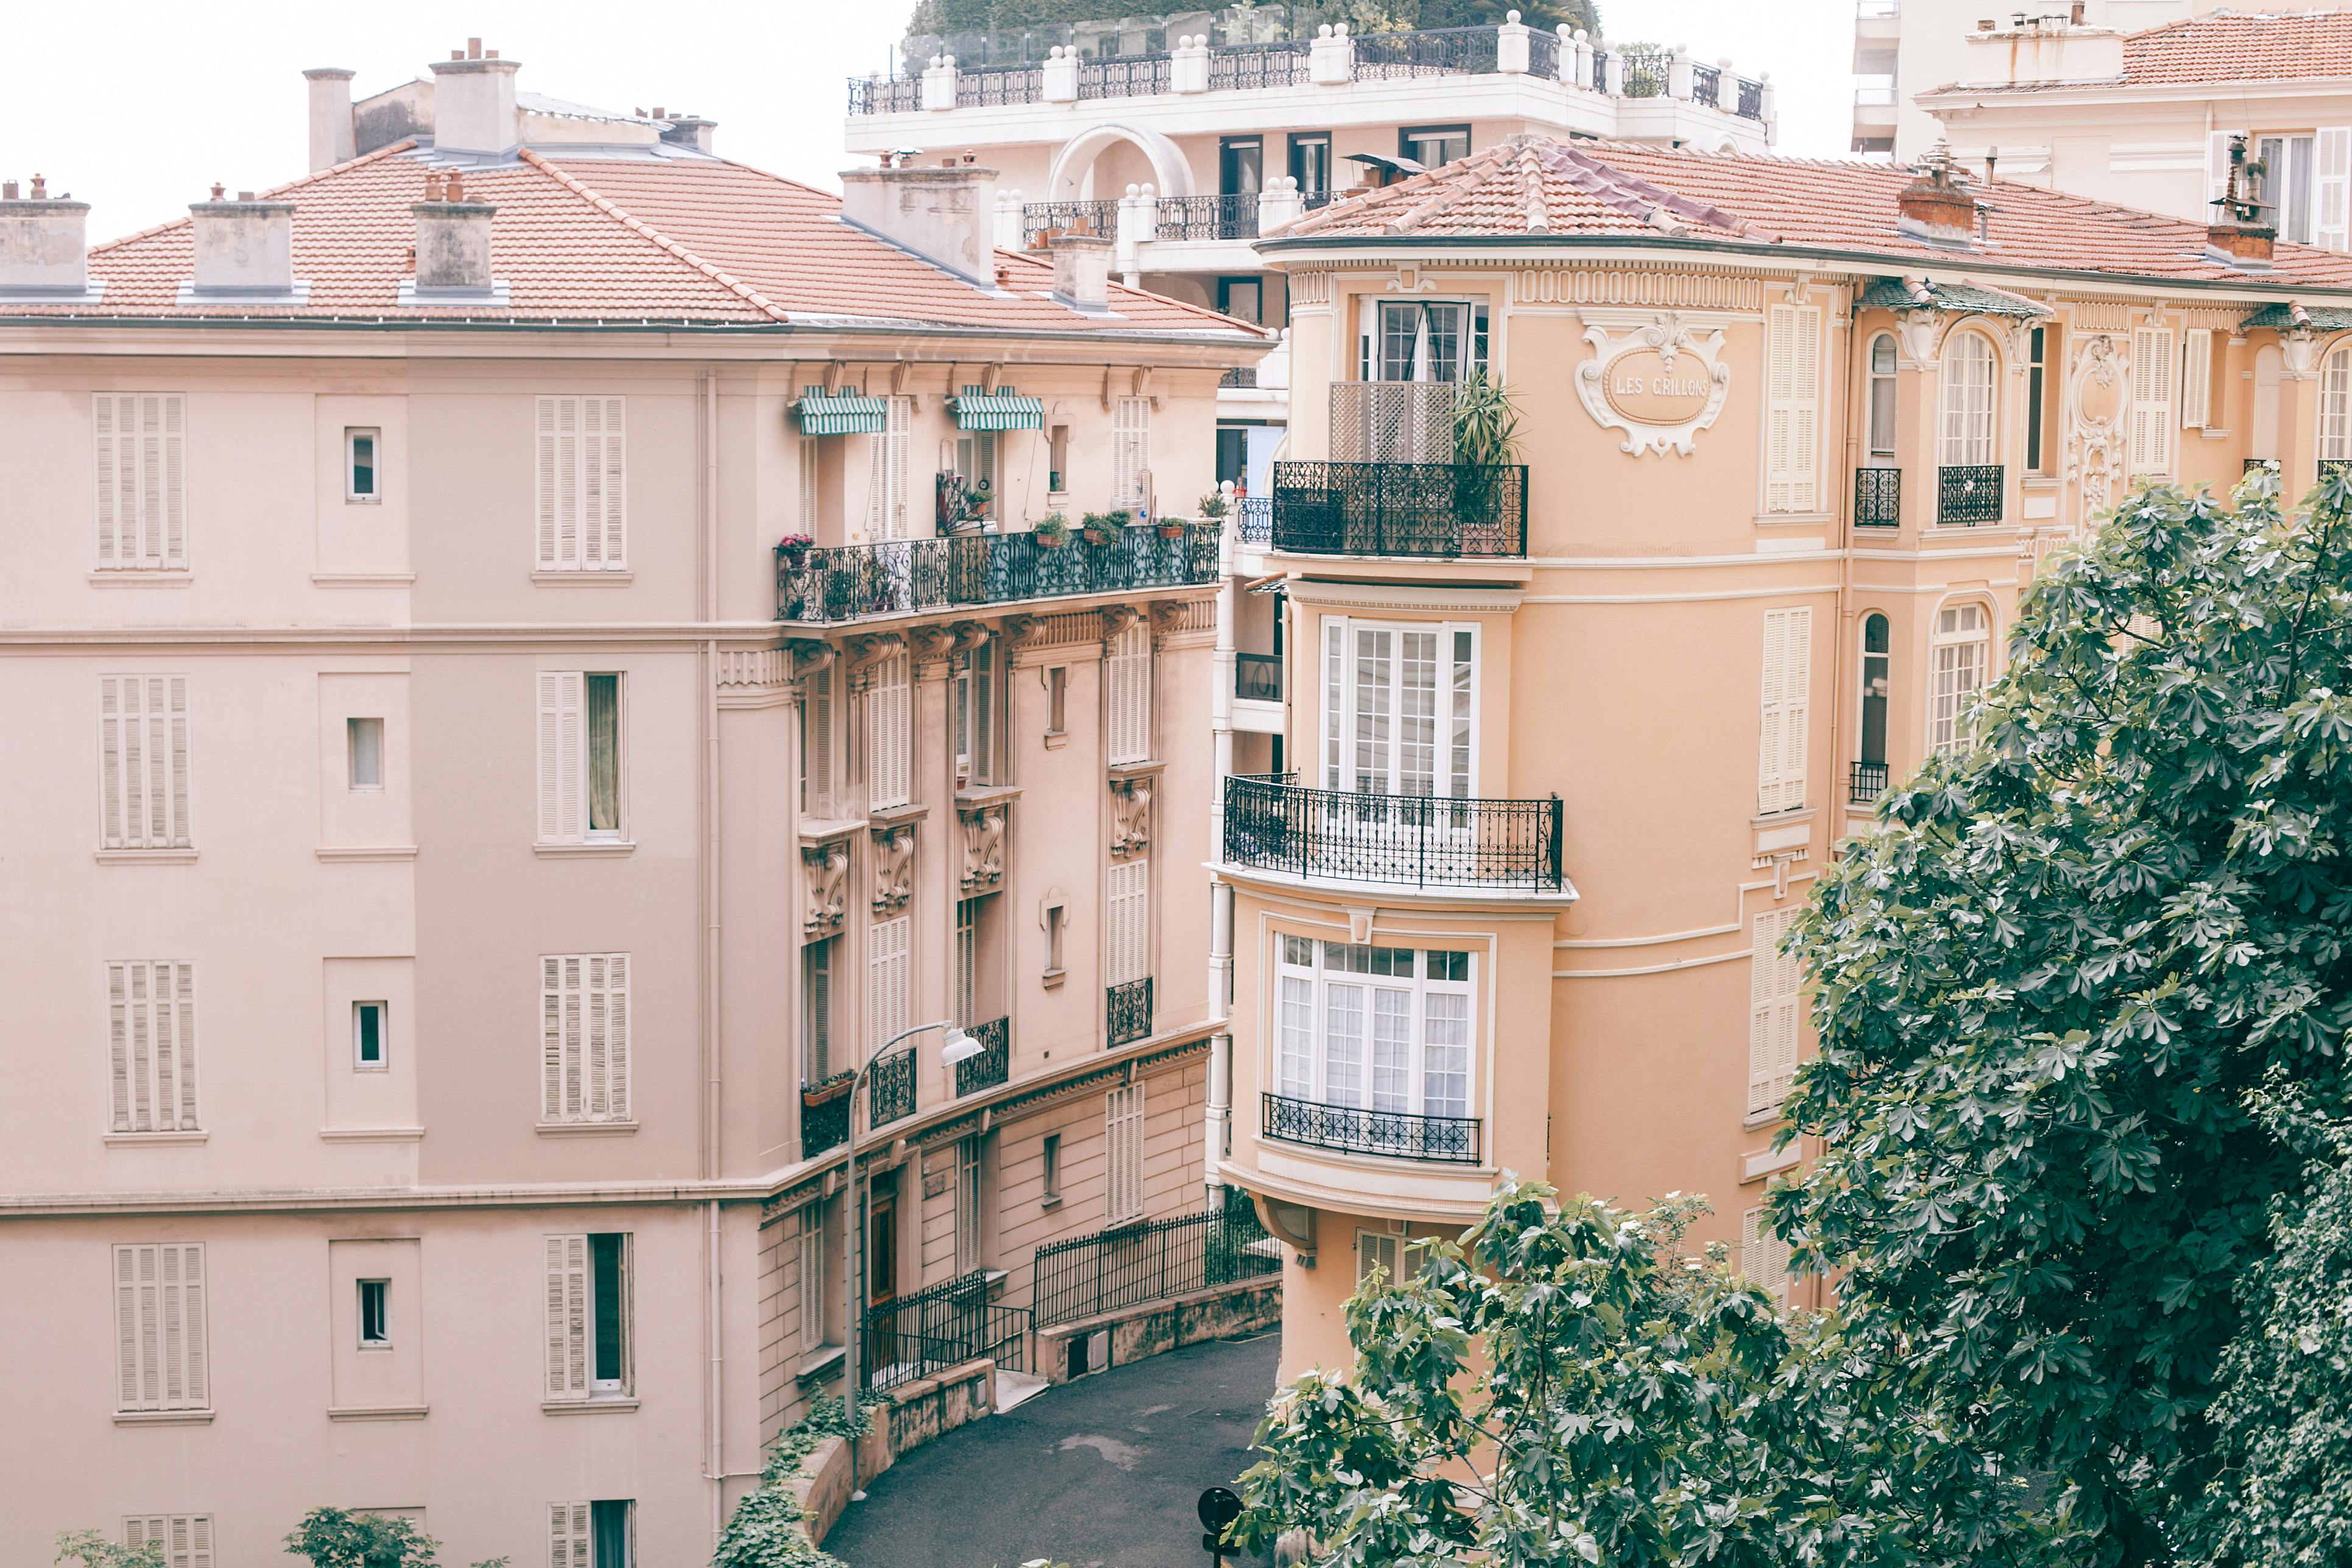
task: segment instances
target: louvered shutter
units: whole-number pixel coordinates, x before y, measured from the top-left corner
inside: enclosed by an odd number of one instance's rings
[[[101,677],[100,721],[102,845],[108,848],[169,848],[188,847],[190,746],[185,677],[160,675]]]
[[[625,953],[586,954],[586,1073],[589,1095],[584,1112],[589,1120],[625,1121],[628,1111],[628,956]]]
[[[1766,507],[1770,512],[1801,512],[1818,509],[1818,473],[1821,321],[1820,307],[1780,305],[1770,308],[1768,323],[1766,381]]]
[[[591,1524],[591,1504],[585,1501],[550,1503],[549,1508],[549,1568],[591,1568],[592,1536]]]
[[[874,923],[869,930],[869,989],[870,1038],[877,1050],[910,1027],[909,950],[911,917],[903,915]]]
[[[884,426],[868,438],[872,458],[869,479],[868,535],[875,540],[902,540],[910,536],[909,498],[911,451],[912,398],[894,395],[885,398]]]
[[[107,964],[111,1130],[125,1133],[197,1130],[194,965],[186,963],[123,962]]]
[[[835,794],[833,670],[829,667],[811,674],[806,684],[803,769],[807,783],[804,809],[813,816],[828,818],[835,813]]]
[[[212,1520],[209,1515],[136,1516],[125,1520],[125,1545],[135,1548],[152,1541],[163,1548],[165,1568],[214,1568]]]
[[[1144,1086],[1139,1083],[1110,1089],[1106,1096],[1106,1217],[1114,1223],[1141,1215],[1145,1206],[1142,1165],[1144,1122]]]
[[[567,1052],[565,964],[570,961],[560,955],[541,956],[542,1121],[552,1123],[564,1120],[568,1114],[565,1089]]]
[[[1348,687],[1346,653],[1348,626],[1345,618],[1334,616],[1325,621],[1325,680],[1324,700],[1325,789],[1334,791],[1343,788],[1346,710]]]
[[[1113,863],[1108,869],[1104,966],[1106,985],[1123,984],[1144,978],[1149,973],[1149,904],[1150,864],[1146,858]]]
[[[1748,1110],[1752,1115],[1777,1109],[1791,1088],[1797,1057],[1798,1013],[1801,999],[1801,963],[1794,954],[1783,954],[1780,946],[1797,912],[1791,910],[1761,913],[1754,921],[1751,956],[1751,1009]]]
[[[2316,132],[2315,242],[2323,247],[2340,251],[2352,247],[2352,127],[2322,127]]]
[[[1111,641],[1105,661],[1106,699],[1108,710],[1108,760],[1115,765],[1143,762],[1149,756],[1150,742],[1150,710],[1151,675],[1151,651],[1149,627],[1139,622],[1124,628]]]
[[[624,399],[616,397],[579,398],[581,435],[581,567],[592,570],[618,570],[625,565],[624,531],[625,491]]]
[[[114,1247],[119,1409],[129,1412],[202,1409],[208,1405],[208,1352],[203,1251],[202,1244],[134,1244]]]
[[[2226,192],[2231,163],[2230,152],[2233,132],[2225,130],[2208,132],[2207,183],[2207,211],[2218,218],[2223,216],[2211,204],[2220,200]]]
[[[2185,333],[2180,387],[2180,422],[2183,427],[2204,429],[2211,424],[2211,363],[2212,333],[2211,329],[2192,329]]]
[[[544,1239],[545,1288],[546,1397],[551,1400],[584,1400],[589,1394],[588,1333],[588,1242],[585,1234],[547,1236]]]
[[[2161,474],[2170,471],[2173,410],[2172,332],[2168,329],[2141,328],[2134,331],[2130,382],[2132,395],[2130,438],[2130,468],[2135,474]]]
[[[1811,608],[1767,611],[1764,617],[1763,664],[1759,756],[1759,809],[1763,815],[1803,806],[1806,795],[1806,747],[1809,713]]]
[[[549,395],[536,399],[535,519],[537,561],[541,571],[616,570],[625,567],[625,398]]]
[[[873,807],[883,808],[907,804],[910,794],[912,729],[910,668],[908,656],[902,651],[887,656],[874,667],[867,691],[870,801]]]
[[[557,570],[562,563],[561,548],[560,443],[557,426],[561,399],[542,395],[536,400],[535,437],[535,511],[538,568],[542,571]]]
[[[584,676],[580,672],[543,671],[538,673],[539,837],[541,843],[578,843],[585,837],[585,809],[584,729],[583,717]]]
[[[1150,400],[1147,397],[1120,397],[1115,402],[1113,495],[1118,506],[1132,506],[1143,501],[1143,479],[1150,468]]]
[[[186,564],[184,397],[177,394],[100,393],[93,395],[94,508],[98,525],[97,555],[100,569],[182,570]]]
[[[1748,1209],[1743,1215],[1742,1272],[1752,1284],[1784,1299],[1790,1278],[1790,1245],[1774,1234],[1764,1208]]]

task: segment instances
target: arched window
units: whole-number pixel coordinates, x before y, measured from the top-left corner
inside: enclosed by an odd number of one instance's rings
[[[1874,462],[1882,459],[1891,461],[1895,455],[1896,416],[1896,347],[1892,334],[1881,334],[1873,340],[1869,350],[1866,444],[1868,457]]]
[[[1851,782],[1850,799],[1856,804],[1868,804],[1885,791],[1889,784],[1886,734],[1891,668],[1890,628],[1886,616],[1874,612],[1864,618],[1863,628],[1858,753]]]
[[[1973,603],[1948,605],[1939,610],[1931,645],[1931,683],[1927,742],[1932,752],[1947,756],[1965,748],[1970,738],[1963,715],[1969,697],[1985,684],[1989,664],[1990,620],[1983,605]]]
[[[1939,462],[1946,467],[1988,466],[1997,462],[1996,417],[1996,356],[1990,341],[1979,331],[1964,331],[1953,333],[1944,344],[1941,364],[1941,432]]]
[[[2352,343],[2331,352],[2324,363],[2320,391],[2318,451],[2320,461],[2352,459]]]

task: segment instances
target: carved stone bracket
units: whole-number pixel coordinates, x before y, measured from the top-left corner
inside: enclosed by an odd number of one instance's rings
[[[956,637],[951,628],[944,626],[929,625],[914,628],[909,635],[908,645],[913,662],[919,668],[944,665],[955,650]]]
[[[960,884],[963,895],[971,896],[1000,890],[1003,884],[1004,841],[1009,811],[1007,801],[1000,799],[959,804],[958,811],[963,843]]]
[[[796,679],[828,668],[835,663],[839,651],[835,645],[826,641],[813,639],[794,639],[785,646],[791,658],[793,677]]]
[[[874,847],[874,882],[871,908],[876,916],[888,916],[905,907],[910,898],[916,829],[911,822],[875,826],[869,829]]]
[[[2294,330],[2278,334],[2278,341],[2284,360],[2284,374],[2289,379],[2306,382],[2316,375],[2322,340],[2309,327],[2299,327]]]
[[[1099,612],[1103,640],[1107,645],[1141,619],[1141,611],[1131,605],[1117,605],[1105,608]]]
[[[1152,602],[1148,612],[1153,634],[1157,637],[1164,637],[1182,629],[1186,616],[1188,606],[1186,600],[1162,600]]]
[[[845,914],[850,855],[847,838],[836,837],[816,843],[801,846],[806,895],[803,928],[803,941],[816,941],[840,932]]]
[[[848,645],[849,666],[854,677],[861,678],[877,663],[901,650],[906,645],[906,639],[898,634],[873,634],[851,638]]]
[[[1114,858],[1125,859],[1146,852],[1150,846],[1150,809],[1155,788],[1155,779],[1150,774],[1115,778],[1110,781],[1113,812],[1113,836],[1110,847]]]
[[[1002,624],[999,635],[1000,642],[1008,654],[1027,647],[1040,639],[1045,629],[1044,617],[1031,615],[1007,616]]]

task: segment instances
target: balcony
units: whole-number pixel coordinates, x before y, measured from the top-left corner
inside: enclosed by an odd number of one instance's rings
[[[1480,1162],[1481,1122],[1475,1118],[1433,1117],[1329,1105],[1264,1092],[1262,1099],[1261,1135],[1265,1139],[1344,1152],[1450,1163],[1475,1164]]]
[[[868,1069],[869,1110],[869,1128],[877,1128],[913,1115],[917,1108],[916,1077],[918,1052],[912,1048],[904,1048],[876,1059]]]
[[[1981,465],[1945,465],[1938,468],[1937,521],[1938,526],[1973,526],[2000,523],[2003,512],[2004,467],[1999,464]]]
[[[803,1159],[812,1158],[847,1141],[853,1074],[845,1072],[814,1084],[803,1084],[802,1091],[801,1142]]]
[[[1106,1048],[1114,1048],[1148,1037],[1152,1028],[1153,995],[1151,976],[1108,986],[1106,993]]]
[[[2317,482],[2323,483],[2352,471],[2352,458],[2323,458],[2317,460],[2315,477]]]
[[[980,1054],[955,1064],[955,1094],[959,1098],[1002,1085],[1009,1079],[1010,1018],[1000,1018],[971,1027],[969,1033],[983,1047]]]
[[[1273,502],[1271,497],[1240,497],[1235,500],[1234,506],[1239,539],[1245,544],[1263,546],[1271,543],[1272,532]]]
[[[1900,468],[1873,467],[1854,470],[1853,526],[1893,529],[1900,525],[1901,476]]]
[[[1237,700],[1280,703],[1282,700],[1282,658],[1277,655],[1238,653],[1236,657],[1234,694]]]
[[[1053,236],[1065,233],[1090,235],[1108,238],[1116,237],[1118,202],[1113,199],[1026,203],[1022,205],[1022,247],[1032,250],[1044,248]]]
[[[1849,803],[1853,805],[1863,805],[1874,804],[1889,788],[1889,764],[1885,762],[1856,761],[1850,764]]]
[[[824,548],[777,548],[777,619],[793,624],[831,624],[968,606],[1213,584],[1219,579],[1222,524],[1183,522],[1171,539],[1155,527],[1131,526],[1116,530],[1099,545],[1072,532],[1057,546],[1031,532],[982,533]]]
[[[1389,795],[1302,788],[1290,774],[1234,776],[1227,780],[1223,821],[1223,859],[1228,864],[1310,879],[1429,888],[1555,893],[1566,889],[1562,868],[1563,805],[1559,797],[1528,800],[1456,798],[1424,795]]]
[[[1528,481],[1527,466],[1408,462],[1276,462],[1274,476],[1272,542],[1277,550],[1306,553],[1433,559],[1507,559],[1526,555]]]

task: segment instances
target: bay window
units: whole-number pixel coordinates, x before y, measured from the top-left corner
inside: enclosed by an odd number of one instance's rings
[[[1468,798],[1475,795],[1475,728],[1477,632],[1475,626],[1450,625],[1376,625],[1333,617],[1325,621],[1324,788],[1335,791]]]
[[[1466,951],[1352,945],[1293,936],[1278,938],[1276,1089],[1285,1099],[1372,1114],[1342,1132],[1344,1141],[1379,1152],[1420,1153],[1427,1133],[1408,1125],[1382,1123],[1381,1116],[1466,1120],[1472,1116],[1472,955]]]

